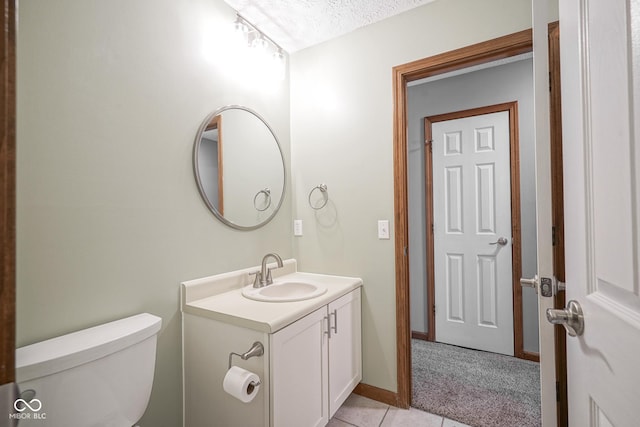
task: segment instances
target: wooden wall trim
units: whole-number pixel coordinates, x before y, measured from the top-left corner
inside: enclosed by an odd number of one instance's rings
[[[407,175],[406,84],[407,80],[404,69],[396,67],[393,71],[394,123],[394,149],[393,153],[394,171],[394,205],[396,296],[396,328],[397,350],[397,376],[398,380],[397,395],[397,407],[408,408],[411,402],[411,350],[410,327],[409,276],[408,253],[409,249],[408,232],[408,190]]]
[[[426,341],[434,341],[429,338],[429,334],[424,332],[418,331],[412,331],[411,334],[411,338],[414,339],[418,339]]]
[[[2,248],[0,282],[0,385],[15,382],[15,280],[16,270],[15,263],[16,233],[15,225],[16,205],[15,179],[16,171],[16,0],[3,0],[0,21],[2,32],[0,43],[0,84],[2,88],[0,99],[1,120],[0,125],[0,238]]]
[[[433,216],[434,212],[433,195],[433,143],[432,124],[433,122],[431,117],[425,117],[424,122],[425,145],[428,141],[428,149],[425,149],[425,186],[426,192],[425,197],[426,211],[426,222],[427,234],[426,239],[427,257],[426,261],[427,269],[427,286],[426,291],[428,307],[427,308],[427,324],[429,340],[434,342],[436,338],[435,292],[435,243],[433,225],[434,221]]]
[[[396,325],[397,347],[398,407],[408,408],[411,400],[411,374],[410,319],[408,253],[408,218],[407,209],[408,205],[407,186],[407,138],[406,83],[414,80],[532,51],[532,33],[530,29],[516,33],[394,67],[392,72],[393,84],[394,122],[393,133],[394,190],[395,249],[396,291]]]
[[[407,82],[460,69],[525,53],[532,51],[532,29],[522,31],[476,44],[447,52],[394,67],[394,71],[402,76]]]
[[[510,113],[511,151],[510,155],[511,169],[511,198],[512,220],[512,283],[513,303],[514,355],[519,358],[526,358],[526,353],[524,349],[524,331],[523,312],[522,289],[520,282],[522,275],[522,250],[521,227],[520,161],[519,138],[519,124],[518,107],[516,103]]]
[[[550,119],[552,160],[551,164],[552,182],[552,199],[553,225],[555,230],[554,243],[554,274],[558,280],[565,282],[564,213],[563,186],[562,123],[560,65],[559,24],[556,22],[549,25],[549,45],[550,59],[549,63],[550,73],[550,106],[551,112]]]
[[[359,383],[354,390],[354,393],[386,404],[394,406],[398,406],[398,395],[390,391],[380,388],[363,383]]]
[[[561,94],[560,55],[560,27],[558,22],[550,23],[548,30],[549,34],[550,72],[550,112],[551,144],[552,202],[554,237],[554,275],[560,281],[565,282],[564,212],[563,191],[563,170]],[[558,382],[558,427],[568,427],[567,365],[566,350],[566,334],[563,327],[556,325],[555,330],[556,364],[556,378]],[[565,291],[560,291],[555,297],[554,308],[564,308],[566,301]]]

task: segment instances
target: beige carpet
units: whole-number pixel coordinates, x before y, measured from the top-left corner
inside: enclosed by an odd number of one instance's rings
[[[476,427],[537,427],[541,425],[540,408],[539,367],[538,363],[502,355],[420,340],[412,340],[412,363],[413,383],[412,406],[436,414]]]

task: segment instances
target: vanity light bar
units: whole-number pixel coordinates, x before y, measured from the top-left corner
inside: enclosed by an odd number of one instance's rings
[[[282,47],[275,42],[261,31],[258,28],[237,12],[236,13],[236,17],[235,26],[236,30],[247,35],[251,33],[257,33],[257,35],[254,35],[254,40],[264,40],[273,45],[275,52],[282,58],[284,58],[283,50]]]

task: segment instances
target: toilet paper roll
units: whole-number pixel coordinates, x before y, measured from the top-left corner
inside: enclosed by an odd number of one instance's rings
[[[223,390],[244,403],[251,402],[256,396],[260,386],[260,379],[258,375],[237,366],[232,366],[227,372],[223,381]]]

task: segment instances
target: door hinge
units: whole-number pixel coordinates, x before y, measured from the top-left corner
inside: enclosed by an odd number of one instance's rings
[[[552,73],[550,72],[548,73],[549,77],[549,92],[553,91],[552,90],[552,78],[553,80]]]
[[[560,382],[558,381],[556,381],[556,402],[560,402]]]
[[[435,316],[436,310],[436,306],[434,303],[433,307],[433,311]]]
[[[434,225],[432,222],[431,227],[431,232],[433,235],[434,231]]]
[[[557,245],[556,234],[556,227],[554,226],[552,226],[552,246],[556,246]]]
[[[429,152],[432,153],[433,142],[432,138],[431,140],[426,140],[425,138],[425,144],[428,148]]]

